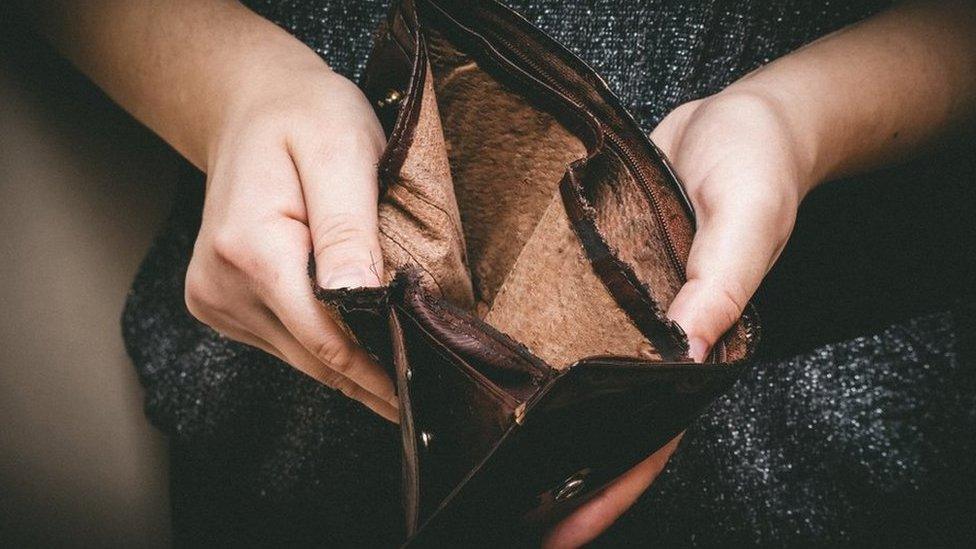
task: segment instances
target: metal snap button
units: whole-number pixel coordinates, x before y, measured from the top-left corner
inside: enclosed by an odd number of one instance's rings
[[[553,498],[555,502],[561,502],[572,498],[581,493],[586,484],[585,479],[590,469],[585,469],[575,473],[564,481],[555,491]]]
[[[377,106],[382,109],[398,104],[403,100],[404,94],[398,90],[394,89],[390,89],[384,97],[376,101]]]

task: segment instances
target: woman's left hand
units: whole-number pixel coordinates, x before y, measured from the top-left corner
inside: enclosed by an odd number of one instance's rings
[[[695,208],[698,227],[687,266],[687,281],[667,312],[688,333],[691,356],[698,362],[733,324],[782,249],[792,229],[799,202],[810,185],[809,171],[795,144],[789,125],[770,99],[751,93],[740,93],[731,88],[725,92],[681,106],[664,119],[650,137],[669,157]],[[679,440],[679,436],[618,479],[560,523],[547,535],[546,547],[575,547],[593,540],[629,508],[662,471]]]
[[[889,10],[827,36],[747,75],[716,95],[682,105],[666,117],[650,136],[670,159],[696,210],[697,230],[687,263],[687,280],[667,312],[688,333],[691,357],[699,361],[742,313],[743,308],[781,252],[791,232],[800,201],[817,183],[897,162],[972,124],[976,116],[976,14],[976,5],[968,1],[931,1],[902,2]],[[593,540],[629,508],[663,470],[681,435],[612,483],[597,496],[554,527],[544,541],[547,547],[575,547]]]

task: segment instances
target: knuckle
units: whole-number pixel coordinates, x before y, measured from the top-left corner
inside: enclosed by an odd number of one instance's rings
[[[747,293],[743,287],[734,284],[731,286],[727,285],[723,285],[718,288],[716,293],[718,300],[718,310],[725,324],[732,325],[740,317],[748,299]]]
[[[327,366],[334,373],[342,377],[350,370],[353,354],[350,344],[345,341],[340,335],[336,335],[326,336],[315,343],[312,350],[315,357]]]
[[[211,316],[211,312],[216,308],[216,295],[211,286],[209,279],[195,263],[192,261],[186,276],[184,290],[184,299],[186,307],[192,316],[202,322],[209,324],[208,320]]]
[[[324,165],[341,162],[348,162],[350,158],[367,157],[372,161],[377,160],[382,150],[382,141],[378,140],[375,132],[354,128],[330,136],[326,139],[321,139],[311,145],[312,158],[315,158]]]
[[[723,203],[719,195],[723,189],[706,180],[702,181],[691,180],[685,182],[685,190],[689,198],[699,215],[707,217],[711,215],[715,209],[714,205]]]
[[[353,400],[362,401],[366,395],[363,389],[352,381],[347,378],[344,378],[333,388],[345,396]]]
[[[353,214],[337,214],[328,217],[315,223],[312,229],[312,239],[316,246],[316,259],[324,260],[343,254],[350,253],[354,250],[367,247],[372,235],[371,229],[363,219]]]
[[[699,99],[685,102],[678,106],[666,116],[662,123],[666,121],[670,123],[680,123],[686,120],[694,114],[700,107],[703,101]]]
[[[689,295],[691,299],[693,312],[691,316],[697,318],[702,325],[708,339],[715,340],[730,326],[738,320],[747,302],[749,295],[747,289],[740,284],[727,280],[708,278],[689,281]]]
[[[346,378],[330,370],[326,370],[318,375],[317,378],[322,384],[334,390],[342,391],[343,384],[347,382]]]
[[[210,247],[214,256],[223,262],[236,266],[240,266],[249,262],[252,256],[252,252],[249,240],[241,230],[230,228],[222,228],[215,231],[210,240]]]
[[[245,275],[247,280],[266,282],[272,280],[276,275],[276,267],[282,252],[267,232],[255,229],[251,230],[233,229],[220,229],[212,236],[210,244],[213,256],[222,264],[227,265]]]

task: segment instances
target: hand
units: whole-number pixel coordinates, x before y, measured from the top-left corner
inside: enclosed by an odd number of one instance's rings
[[[686,282],[667,312],[688,333],[691,356],[698,362],[739,317],[745,305],[782,250],[793,227],[799,202],[811,185],[806,164],[786,119],[781,115],[776,103],[758,94],[744,93],[731,88],[720,94],[683,105],[666,117],[650,136],[666,154],[686,188],[697,215],[698,228],[689,257]],[[548,547],[575,547],[593,540],[629,508],[661,472],[681,435],[608,486],[605,490],[554,527],[544,543]]]
[[[347,338],[314,296],[306,271],[310,251],[315,253],[318,284],[331,288],[378,285],[383,271],[377,233],[377,161],[385,145],[384,134],[367,100],[354,84],[331,71],[315,52],[281,28],[238,3],[215,0],[119,0],[96,2],[37,1],[29,4],[42,29],[73,63],[137,118],[151,128],[208,176],[203,218],[186,279],[186,304],[191,314],[228,337],[261,348],[321,382],[361,402],[392,422],[398,417],[392,382],[381,368]]]
[[[665,118],[651,137],[665,151],[683,182],[697,213],[698,228],[687,264],[688,279],[667,312],[688,332],[691,356],[699,361],[741,314],[743,307],[779,255],[792,229],[800,200],[818,183],[902,160],[971,124],[976,115],[976,82],[972,68],[976,62],[976,7],[970,2],[905,2],[853,26],[849,26],[756,70],[713,97],[684,104]],[[549,547],[578,546],[595,538],[621,515],[658,476],[677,443],[673,441],[620,478],[553,529],[545,541]]]
[[[341,332],[335,321],[314,297],[306,270],[310,251],[315,251],[318,284],[330,288],[379,285],[383,269],[377,233],[377,162],[385,144],[384,134],[367,100],[354,84],[329,70],[309,49],[308,56],[293,53],[267,66],[252,66],[239,94],[228,107],[206,157],[207,187],[202,224],[186,278],[186,304],[193,315],[225,336],[258,347],[365,405],[392,422],[398,417],[392,382],[381,368]]]

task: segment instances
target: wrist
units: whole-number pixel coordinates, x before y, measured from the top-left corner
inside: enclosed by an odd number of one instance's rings
[[[264,132],[274,131],[282,135],[288,128],[288,112],[294,112],[297,118],[302,109],[308,109],[306,98],[310,91],[333,87],[333,82],[340,79],[316,53],[288,35],[284,43],[264,44],[250,51],[242,52],[220,77],[219,89],[214,95],[211,111],[212,116],[201,141],[198,155],[205,171],[212,165],[223,143],[234,139],[245,138],[252,131]]]
[[[761,82],[752,82],[746,77],[712,96],[706,100],[727,104],[726,108],[735,112],[748,138],[755,140],[757,147],[776,147],[779,151],[777,156],[790,176],[790,184],[795,192],[797,203],[810,191],[826,178],[830,161],[819,130],[806,114],[803,108],[792,103],[789,97],[784,97],[775,86],[768,86]],[[761,129],[751,132],[751,125]]]
[[[205,141],[204,171],[208,173],[222,161],[227,166],[235,152],[245,148],[249,150],[266,150],[270,147],[285,151],[297,162],[299,156],[313,154],[323,158],[333,154],[369,156],[375,165],[385,147],[386,140],[381,126],[364,94],[353,82],[333,71],[310,49],[295,41],[301,47],[261,52],[261,58],[242,63],[239,71],[226,81],[227,94],[222,97],[219,114]]]

